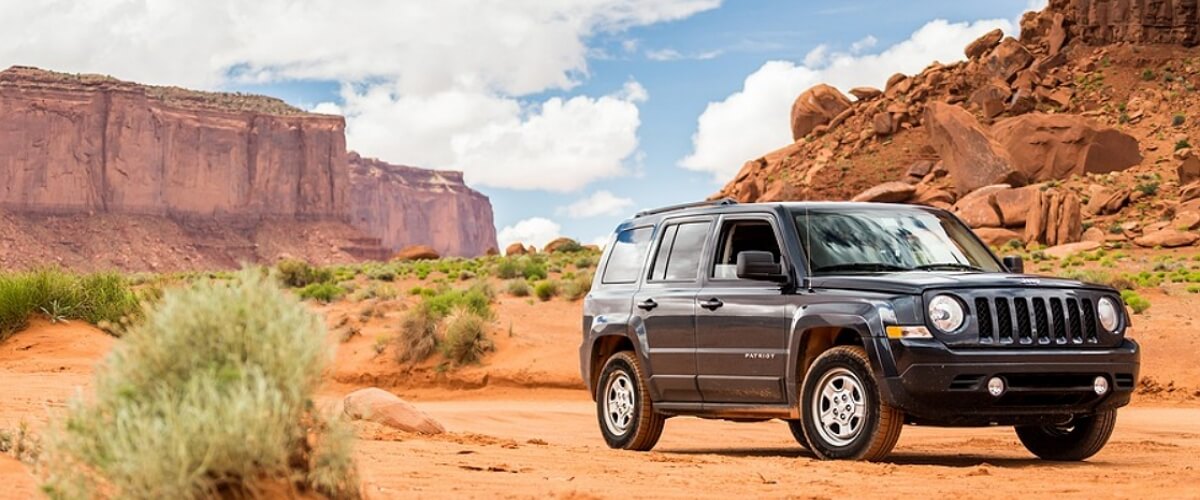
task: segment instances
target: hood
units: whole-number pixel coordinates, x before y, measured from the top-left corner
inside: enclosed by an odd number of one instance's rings
[[[908,294],[918,294],[931,289],[966,288],[1050,288],[1095,289],[1108,290],[1108,287],[1058,278],[1019,274],[998,273],[950,272],[909,272],[847,274],[814,277],[811,281],[813,288],[843,289]]]

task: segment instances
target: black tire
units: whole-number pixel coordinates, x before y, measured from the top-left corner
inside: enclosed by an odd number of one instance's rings
[[[801,393],[802,426],[809,450],[822,459],[877,461],[885,459],[897,442],[903,427],[904,417],[901,411],[885,404],[881,397],[865,351],[859,346],[838,346],[827,351],[817,358],[806,375]],[[820,416],[822,412],[829,414],[824,425]],[[829,395],[824,395],[823,390],[828,386],[830,390]],[[821,406],[819,411],[814,405],[814,401]]]
[[[606,361],[596,387],[596,398],[598,422],[605,441],[610,448],[640,451],[650,451],[660,438],[666,417],[654,411],[652,402],[646,387],[646,377],[634,353],[624,350],[613,355]],[[610,401],[623,401],[628,400],[634,404],[625,411],[618,411],[613,415],[608,414]],[[614,395],[620,393],[621,397],[609,396],[612,390]]]
[[[1096,454],[1106,445],[1115,427],[1117,413],[1115,409],[1084,417],[1077,417],[1065,426],[1056,426],[1036,425],[1015,427],[1017,435],[1026,448],[1041,459],[1055,461],[1082,461]]]
[[[803,424],[803,420],[787,420],[788,427],[795,441],[805,450],[810,449],[807,440],[804,434]]]

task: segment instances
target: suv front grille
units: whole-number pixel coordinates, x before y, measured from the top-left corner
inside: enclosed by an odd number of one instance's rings
[[[1098,340],[1097,324],[1092,298],[1036,297],[976,297],[974,301],[978,337],[980,344],[1072,345],[1096,344]]]

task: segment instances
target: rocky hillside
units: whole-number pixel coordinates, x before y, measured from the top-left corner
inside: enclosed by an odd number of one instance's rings
[[[432,170],[391,164],[351,152],[349,156],[351,187],[350,201],[354,225],[381,236],[384,245],[393,249],[416,245],[428,246],[443,256],[477,256],[498,249],[491,205],[486,196],[466,186],[461,172]]]
[[[1146,247],[1172,247],[1196,244],[1200,222],[1200,161],[1191,151],[1200,126],[1200,51],[1194,48],[1200,28],[1196,0],[1141,2],[1092,2],[1053,0],[1045,10],[1024,15],[1020,40],[997,31],[987,34],[964,48],[965,61],[953,64],[933,63],[918,75],[893,75],[884,89],[850,88],[850,98],[831,86],[819,85],[799,95],[791,111],[794,143],[746,163],[738,175],[716,195],[747,201],[838,199],[918,203],[952,209],[994,244],[1020,239],[1029,244],[1054,245],[1081,241],[1127,241]]]
[[[57,261],[78,268],[113,266],[128,270],[173,269],[236,265],[242,261],[271,261],[281,253],[325,263],[383,257],[408,244],[426,243],[420,228],[376,223],[412,217],[478,237],[442,237],[443,248],[454,254],[480,254],[494,244],[494,229],[488,200],[472,191],[473,210],[432,212],[445,204],[454,206],[466,186],[454,192],[439,187],[423,193],[430,184],[385,182],[369,176],[354,176],[368,186],[353,186],[342,117],[307,113],[274,98],[140,85],[104,76],[63,74],[23,66],[0,72],[0,228],[0,266],[28,266]],[[93,229],[103,226],[114,232],[154,227],[144,243],[119,252]],[[359,191],[373,193],[374,201],[351,205],[350,195]],[[365,223],[359,228],[351,224],[352,218]]]

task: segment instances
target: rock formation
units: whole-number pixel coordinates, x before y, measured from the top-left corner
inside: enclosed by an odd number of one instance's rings
[[[797,97],[793,105],[791,113],[791,119],[793,138],[797,140],[805,136],[818,126],[829,123],[850,106],[850,101],[839,91],[831,86],[822,84],[815,86]]]
[[[351,188],[350,202],[354,225],[382,238],[384,246],[395,249],[413,245],[427,245],[442,256],[477,256],[497,247],[491,204],[486,196],[466,186],[461,172],[431,170],[390,164],[351,152],[348,156]]]
[[[998,121],[991,130],[992,135],[1003,146],[1012,162],[1012,166],[1032,182],[1069,178],[1073,175],[1098,174],[1121,171],[1142,162],[1138,141],[1134,137],[1112,128],[1104,127],[1084,117],[1077,115],[1031,113]]]
[[[1104,45],[1122,42],[1150,44],[1178,44],[1186,46],[1193,46],[1200,42],[1200,18],[1197,0],[1050,0],[1049,8],[1039,13],[1029,13],[1022,20],[1022,38],[1033,38],[1058,33],[1059,37],[1069,37],[1093,45]]]
[[[105,76],[63,74],[23,66],[0,71],[0,267],[28,267],[53,263],[79,269],[172,270],[236,266],[243,262],[271,262],[282,253],[319,263],[387,258],[394,249],[413,244],[428,244],[448,255],[478,255],[496,246],[491,208],[487,198],[465,186],[459,173],[360,164],[352,171],[346,148],[343,117],[309,113],[268,97],[139,85]],[[352,217],[363,229],[351,226]]]

